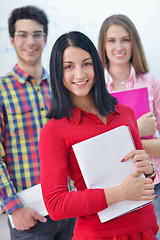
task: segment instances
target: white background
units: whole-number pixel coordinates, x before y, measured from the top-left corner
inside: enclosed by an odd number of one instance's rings
[[[10,45],[8,33],[8,23],[7,23],[9,15],[13,8],[19,7],[30,4],[33,4],[44,9],[48,16],[49,20],[49,35],[48,42],[43,54],[43,64],[48,70],[48,66],[51,49],[56,39],[62,34],[69,31],[74,30],[82,31],[84,33],[89,36],[96,46],[97,48],[97,41],[100,27],[103,21],[110,15],[117,13],[121,13],[127,15],[134,23],[141,37],[144,48],[150,69],[150,71],[160,77],[160,35],[159,31],[160,21],[160,0],[86,0],[24,0],[4,0],[0,8],[0,57],[1,61],[0,70],[0,75],[4,74],[9,71],[16,64],[16,56],[14,50]]]
[[[81,31],[90,37],[97,47],[97,40],[100,27],[105,18],[106,18],[110,15],[117,13],[121,13],[127,15],[134,23],[141,37],[144,48],[151,72],[159,76],[160,78],[160,4],[160,0],[85,0],[13,0],[1,0],[0,13],[0,58],[1,62],[0,67],[0,76],[11,70],[11,68],[16,64],[16,56],[13,49],[10,44],[8,33],[8,25],[7,23],[9,15],[13,8],[19,7],[30,4],[33,4],[44,9],[48,15],[50,23],[49,26],[49,36],[47,45],[45,48],[43,56],[43,63],[47,70],[50,56],[51,49],[57,37],[66,32],[73,30]],[[8,226],[4,216],[0,216],[0,236],[5,240],[9,240],[9,232],[4,228]]]

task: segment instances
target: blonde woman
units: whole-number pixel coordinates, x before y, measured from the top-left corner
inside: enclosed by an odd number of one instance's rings
[[[160,131],[160,79],[150,73],[148,67],[143,48],[140,37],[133,22],[126,16],[121,14],[116,14],[118,15],[113,15],[104,20],[99,33],[98,49],[105,73],[105,79],[107,88],[110,92],[117,91],[121,91],[131,89],[147,87],[148,91],[149,98],[150,112],[143,115],[137,120],[138,125],[140,134],[142,138],[154,135],[156,130]],[[153,139],[142,139],[142,141],[144,148],[150,157],[156,168],[156,177],[154,182],[155,184],[156,195],[160,196],[160,139],[155,136]],[[154,203],[158,220],[160,225],[160,200],[157,199]]]

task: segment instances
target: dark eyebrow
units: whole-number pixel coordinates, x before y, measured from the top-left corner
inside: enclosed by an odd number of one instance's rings
[[[85,59],[81,62],[84,62],[91,59],[91,60],[93,59],[89,57]],[[62,63],[74,63],[71,61],[65,61]]]
[[[85,59],[81,62],[83,62],[89,60],[93,60],[91,59],[93,58],[89,57]]]
[[[32,32],[36,33],[40,32],[40,33],[44,31],[42,30],[36,30]]]
[[[40,33],[44,31],[41,30],[35,30],[37,31],[33,31],[33,33]],[[28,33],[27,31],[26,31],[20,30],[17,32]]]
[[[70,61],[64,61],[66,62],[62,62],[65,63],[73,63]]]

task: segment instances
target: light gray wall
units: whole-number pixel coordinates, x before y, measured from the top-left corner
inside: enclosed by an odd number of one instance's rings
[[[73,30],[81,31],[91,38],[97,47],[97,40],[100,27],[105,18],[112,14],[119,13],[125,14],[133,21],[137,28],[141,37],[144,48],[151,72],[159,76],[160,78],[160,40],[159,35],[160,13],[160,0],[87,0],[89,1],[83,0],[34,0],[13,0],[15,1],[6,0],[1,4],[0,13],[0,56],[1,62],[0,71],[0,75],[4,74],[12,68],[16,62],[16,56],[14,50],[11,46],[9,41],[7,25],[8,17],[13,8],[29,4],[33,4],[44,9],[48,15],[50,23],[49,26],[49,36],[47,45],[45,48],[43,56],[43,63],[47,70],[52,46],[56,39],[63,33]]]

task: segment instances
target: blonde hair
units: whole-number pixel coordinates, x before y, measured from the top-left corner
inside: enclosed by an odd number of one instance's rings
[[[116,14],[107,18],[103,23],[100,30],[98,42],[98,51],[104,68],[107,67],[108,69],[109,61],[109,60],[106,54],[105,45],[105,38],[107,30],[112,24],[120,25],[126,29],[128,31],[130,38],[132,46],[132,56],[130,60],[137,74],[138,73],[147,73],[149,70],[147,62],[145,55],[140,37],[137,31],[135,26],[131,20],[126,16],[122,14]]]

